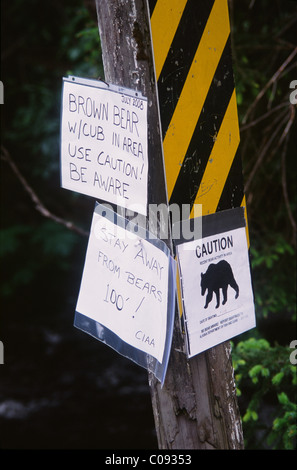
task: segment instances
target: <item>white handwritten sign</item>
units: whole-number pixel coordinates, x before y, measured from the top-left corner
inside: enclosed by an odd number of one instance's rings
[[[148,162],[147,151],[147,100],[138,92],[110,85],[94,80],[82,79],[73,77],[63,80],[62,118],[61,131],[61,187],[129,208],[133,205],[133,210],[146,215]]]
[[[255,323],[255,317],[254,304],[243,209],[239,208],[208,216],[202,217],[202,238],[178,244],[177,249],[178,262],[181,275],[181,284],[186,330],[188,338],[188,353],[190,358],[195,355],[254,327]]]
[[[115,224],[95,208],[92,224],[76,311],[85,316],[92,319],[107,328],[128,344],[152,356],[162,363],[167,331],[167,310],[169,267],[169,258],[165,253],[153,244],[121,226]]]

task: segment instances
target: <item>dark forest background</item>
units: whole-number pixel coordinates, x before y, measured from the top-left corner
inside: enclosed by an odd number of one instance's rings
[[[93,78],[104,77],[94,2],[78,0],[39,2],[35,0],[1,0],[1,80],[4,85],[4,103],[1,107],[1,223],[0,232],[1,302],[0,339],[4,346],[4,365],[0,365],[0,448],[5,449],[157,448],[148,382],[146,371],[116,353],[111,349],[73,327],[73,318],[81,277],[94,203],[94,199],[60,188],[59,155],[61,91],[62,77],[70,74]],[[240,124],[242,153],[251,246],[250,250],[256,306],[257,328],[233,340],[233,357],[246,449],[293,449],[296,445],[296,358],[291,344],[296,338],[296,102],[290,103],[290,83],[297,78],[297,10],[295,0],[230,0],[230,7],[233,59]]]

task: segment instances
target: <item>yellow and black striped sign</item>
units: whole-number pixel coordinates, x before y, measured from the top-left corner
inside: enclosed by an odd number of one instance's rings
[[[149,0],[149,4],[156,76],[158,85],[159,101],[168,196],[169,204],[202,204],[202,215],[245,205],[243,188],[242,163],[238,149],[240,138],[235,89],[231,53],[230,24],[227,0]]]

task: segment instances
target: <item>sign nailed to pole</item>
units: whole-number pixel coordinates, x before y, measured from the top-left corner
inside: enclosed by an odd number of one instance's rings
[[[63,79],[62,122],[61,127],[61,181],[62,187],[122,206],[143,214],[147,214],[147,187],[148,167],[147,144],[147,100],[138,92],[128,89],[107,84],[101,81],[71,77]]]
[[[168,197],[170,204],[202,204],[203,215],[245,205],[243,188],[241,156],[238,149],[240,139],[232,63],[228,0],[148,0],[150,11],[152,37],[154,48],[156,78],[158,85]]]
[[[244,208],[236,208],[202,217],[202,236],[191,241],[176,240],[177,248],[177,256],[179,265],[187,341],[188,356],[191,357],[250,329],[255,326],[255,312],[245,227]]]
[[[169,357],[172,335],[175,304],[175,264],[165,243],[148,232],[125,219],[103,205],[97,204],[94,213],[79,295],[76,308],[75,326],[94,336],[127,357],[152,371],[162,383],[164,380]]]

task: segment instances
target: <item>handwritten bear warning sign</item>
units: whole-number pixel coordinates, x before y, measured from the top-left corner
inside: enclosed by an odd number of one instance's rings
[[[126,207],[134,206],[133,210],[146,215],[148,162],[147,151],[147,100],[138,92],[106,84],[99,81],[72,77],[63,79],[63,87],[61,133],[61,187]]]
[[[105,331],[112,332],[113,338],[111,346],[119,351],[119,343],[123,342],[155,358],[162,364],[166,345],[170,343],[170,333],[174,315],[174,306],[170,306],[168,284],[174,276],[170,275],[171,263],[172,259],[166,246],[160,239],[157,246],[139,235],[132,230],[111,220],[111,214],[121,220],[125,220],[98,204],[94,212],[79,295],[76,308],[76,312],[95,321],[98,328],[104,327]]]
[[[185,243],[183,240],[177,241],[177,253],[180,272],[185,324],[188,342],[188,355],[191,357],[205,350],[254,327],[255,323],[254,304],[247,244],[244,214],[244,208],[239,208],[202,217],[202,238],[193,240]]]

